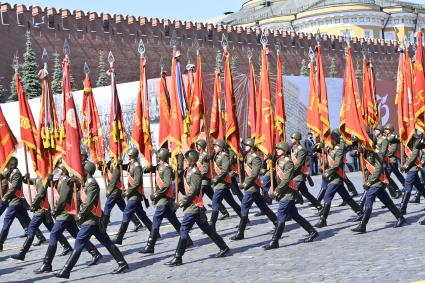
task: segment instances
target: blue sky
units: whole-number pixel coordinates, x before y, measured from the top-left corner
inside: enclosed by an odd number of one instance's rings
[[[73,10],[77,10],[103,12],[113,14],[153,17],[197,21],[214,18],[221,15],[227,11],[238,11],[245,0],[212,0],[207,1],[203,0],[182,0],[178,1],[168,0],[116,0],[70,0],[66,1],[60,0],[22,0],[16,1],[13,0],[9,1],[0,1],[12,4],[23,4],[27,6],[34,5],[45,7],[66,8]]]

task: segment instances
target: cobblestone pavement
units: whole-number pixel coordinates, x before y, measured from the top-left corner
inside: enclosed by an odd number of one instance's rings
[[[195,243],[195,247],[186,251],[183,259],[184,265],[174,268],[167,267],[163,264],[171,259],[178,241],[177,234],[168,222],[164,221],[161,231],[162,238],[157,242],[155,255],[143,256],[137,252],[144,246],[148,236],[148,230],[142,230],[136,233],[128,232],[121,248],[130,266],[129,272],[121,275],[109,275],[110,271],[115,267],[115,263],[104,247],[100,248],[103,258],[97,266],[87,268],[86,264],[91,257],[84,252],[72,273],[69,281],[112,282],[131,282],[143,280],[143,282],[181,282],[185,281],[228,282],[411,282],[425,278],[424,260],[425,244],[424,246],[425,228],[417,223],[424,214],[424,204],[408,204],[407,225],[396,229],[392,227],[396,220],[386,209],[382,209],[379,200],[375,203],[372,217],[367,228],[368,234],[357,235],[349,230],[356,224],[346,221],[355,215],[348,207],[338,207],[342,200],[337,196],[334,201],[328,220],[328,227],[319,230],[321,236],[314,242],[306,244],[301,242],[307,233],[294,222],[289,222],[280,241],[280,249],[265,252],[261,247],[271,239],[272,224],[264,217],[254,217],[254,213],[258,211],[255,206],[250,212],[252,225],[248,227],[243,241],[232,242],[228,239],[235,231],[239,218],[235,217],[217,222],[217,229],[231,248],[231,253],[228,257],[220,259],[212,258],[219,249],[195,226],[190,235]],[[59,282],[52,274],[35,275],[32,271],[40,266],[47,246],[32,247],[24,262],[14,261],[8,257],[17,252],[24,239],[19,237],[23,232],[17,221],[13,225],[9,238],[5,244],[5,250],[0,253],[0,282]],[[116,207],[111,218],[112,223],[108,229],[109,234],[115,234],[118,229],[121,218],[121,211]],[[300,213],[313,223],[317,222],[316,211],[305,204],[300,206]],[[350,177],[360,193],[362,192],[360,173],[349,173]],[[64,265],[66,258],[57,256],[53,263],[53,268],[56,272]],[[315,185],[310,191],[316,195],[320,184],[320,177],[314,177]],[[150,218],[154,210],[151,206],[148,210]],[[274,203],[271,207],[275,211],[278,206]],[[48,238],[48,234],[43,226],[42,230]],[[236,215],[230,208],[230,214]],[[97,240],[92,241],[99,246]],[[183,216],[179,210],[179,217]],[[400,198],[395,203],[400,203]]]

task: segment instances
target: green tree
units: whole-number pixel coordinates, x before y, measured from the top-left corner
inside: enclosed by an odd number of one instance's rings
[[[2,75],[0,78],[0,100],[3,101],[4,101],[7,95],[8,95],[8,91],[5,86],[4,86],[2,82],[4,81],[4,77]]]
[[[13,74],[12,79],[10,83],[10,94],[8,98],[7,97],[7,101],[17,101],[18,99],[17,92],[16,81],[15,74]]]
[[[41,87],[40,80],[38,76],[38,66],[36,61],[36,57],[32,46],[31,39],[31,35],[29,31],[27,31],[26,36],[26,45],[25,52],[23,56],[22,72],[22,76],[23,86],[28,96],[28,97],[32,98],[37,97],[41,95]]]
[[[308,76],[309,74],[309,70],[307,60],[304,58],[303,60],[302,58],[300,72],[300,76]]]
[[[108,86],[110,82],[109,81],[109,76],[106,72],[108,68],[106,61],[105,54],[101,49],[99,52],[99,53],[98,74],[99,72],[98,78],[96,82],[96,85],[97,87]]]
[[[58,52],[55,52],[53,55],[53,72],[51,84],[52,86],[52,90],[55,94],[63,92],[62,91],[61,85],[62,75],[62,68],[60,62],[59,56],[60,56]]]
[[[336,64],[336,59],[333,57],[331,57],[330,62],[329,71],[328,75],[333,78],[337,77],[338,74]]]

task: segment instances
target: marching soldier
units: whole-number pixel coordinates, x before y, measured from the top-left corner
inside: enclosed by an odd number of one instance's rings
[[[7,165],[8,174],[4,177],[5,189],[6,189],[0,202],[2,207],[6,208],[6,214],[4,218],[3,225],[0,235],[0,253],[3,249],[3,245],[7,238],[11,226],[16,216],[26,231],[31,220],[28,214],[27,209],[28,204],[26,202],[23,191],[22,180],[22,175],[19,169],[17,168],[18,164],[18,159],[12,156]],[[39,239],[39,245],[46,240],[38,228],[36,234]],[[2,181],[2,191],[3,189],[3,179]]]
[[[119,161],[115,165],[113,157],[110,162],[106,165],[108,169],[107,170],[108,174],[107,195],[106,193],[107,199],[104,206],[104,212],[102,220],[103,224],[102,225],[106,228],[109,223],[111,212],[116,204],[123,213],[126,206],[123,196],[124,185],[121,181],[121,174],[119,165]],[[133,231],[136,232],[143,226],[135,214],[131,219],[135,227]]]
[[[392,124],[388,123],[384,128],[384,134],[387,138],[389,142],[389,144],[386,157],[387,156],[389,160],[389,165],[387,169],[388,177],[390,177],[393,172],[401,184],[404,184],[405,180],[402,174],[399,170],[399,156],[396,155],[400,152],[398,146],[400,142],[399,138],[394,134],[394,127]]]
[[[146,246],[140,253],[145,254],[153,254],[156,241],[158,240],[160,226],[164,217],[166,217],[179,234],[181,228],[181,224],[175,215],[174,206],[174,195],[172,185],[172,169],[168,162],[170,155],[169,149],[161,148],[157,156],[159,162],[156,168],[155,194],[150,195],[151,200],[156,206],[152,227]],[[188,236],[188,246],[193,246],[192,240]]]
[[[229,175],[230,167],[230,161],[229,154],[225,151],[226,145],[224,140],[218,140],[213,143],[215,155],[213,160],[214,164],[214,168],[215,176],[212,178],[211,183],[214,188],[214,192],[212,200],[212,211],[210,221],[210,226],[215,232],[216,228],[216,222],[218,218],[220,203],[221,205],[224,198],[229,205],[233,208],[237,214],[241,217],[241,207],[237,204],[229,190],[231,183],[231,176]]]
[[[208,224],[207,218],[205,214],[205,209],[203,204],[201,187],[202,185],[202,178],[198,168],[197,168],[196,164],[199,159],[199,154],[194,150],[189,150],[185,155],[185,157],[188,162],[188,167],[185,172],[184,181],[184,185],[186,193],[185,197],[178,203],[179,207],[183,208],[184,212],[184,216],[180,231],[180,237],[174,257],[170,262],[165,264],[169,266],[177,266],[182,265],[182,257],[185,252],[188,240],[189,240],[189,233],[195,222],[203,232],[208,235],[211,239],[220,249],[216,257],[223,257],[227,255],[230,250],[224,241]]]
[[[77,213],[77,205],[74,200],[73,183],[75,180],[70,179],[68,171],[63,164],[59,164],[56,170],[59,176],[57,188],[57,192],[59,196],[55,209],[52,211],[52,215],[56,220],[49,236],[49,244],[42,264],[40,268],[34,271],[37,274],[52,271],[52,263],[56,252],[58,239],[62,236],[65,228],[73,238],[77,238],[79,230],[74,217]],[[97,249],[90,241],[85,244],[85,249],[92,255],[92,259],[89,263],[88,266],[95,265],[102,257],[102,256]]]
[[[309,192],[305,182],[308,175],[309,170],[306,164],[308,154],[306,150],[300,144],[302,137],[301,133],[296,132],[291,135],[292,150],[291,151],[291,158],[294,164],[294,177],[293,179],[297,185],[299,191],[304,197],[308,199],[313,206],[320,211],[323,208],[319,201]]]
[[[275,225],[277,224],[277,218],[274,212],[270,209],[260,193],[260,188],[262,184],[259,178],[259,174],[262,168],[262,158],[256,154],[255,140],[251,138],[247,138],[244,143],[247,154],[244,161],[245,181],[239,186],[245,190],[244,196],[242,202],[241,218],[237,233],[229,239],[234,240],[240,240],[244,239],[244,233],[248,220],[248,216],[249,210],[254,202],[255,202],[260,210],[264,212],[271,222]]]
[[[367,172],[367,180],[364,186],[366,192],[365,201],[365,207],[363,215],[360,218],[360,222],[356,228],[352,229],[353,232],[364,233],[366,232],[366,226],[371,216],[373,204],[377,196],[381,201],[390,211],[396,218],[397,220],[395,227],[399,227],[405,223],[405,220],[398,208],[395,205],[385,190],[385,188],[389,182],[384,169],[384,156],[379,148],[381,145],[378,140],[376,147],[376,151],[367,151],[365,160]],[[386,147],[385,143],[383,146]]]
[[[137,215],[147,227],[152,232],[152,224],[151,220],[147,217],[146,213],[143,208],[141,202],[144,198],[143,175],[143,171],[141,166],[138,160],[139,151],[135,148],[130,148],[128,151],[129,163],[127,167],[128,175],[128,186],[127,190],[125,194],[128,199],[127,204],[124,210],[122,222],[117,235],[112,243],[121,245],[124,236],[127,230],[130,220],[136,212]]]
[[[273,196],[279,203],[278,216],[278,223],[273,235],[271,242],[263,248],[266,250],[274,249],[279,247],[279,240],[281,237],[285,227],[285,222],[288,216],[295,220],[302,227],[309,233],[309,235],[305,242],[312,242],[319,234],[307,220],[299,214],[295,204],[295,201],[298,187],[293,180],[294,168],[294,164],[289,156],[291,151],[291,146],[285,142],[281,142],[276,145],[277,162],[276,160],[276,178],[277,186],[273,192]]]
[[[37,193],[32,203],[30,210],[34,213],[28,228],[28,235],[19,253],[12,256],[13,259],[20,260],[24,260],[26,255],[30,248],[35,236],[35,230],[43,223],[49,231],[52,231],[54,224],[52,216],[50,210],[50,206],[48,200],[48,196],[47,192],[49,183],[52,179],[52,175],[50,175],[48,180],[49,182],[44,186],[41,177],[38,177],[32,180],[24,176],[24,182],[35,186]],[[73,250],[66,238],[62,234],[58,238],[59,243],[62,245],[63,249],[61,256],[65,256]]]
[[[206,196],[212,200],[214,192],[211,186],[211,177],[210,158],[206,150],[208,145],[204,139],[199,139],[195,144],[195,148],[199,154],[199,160],[197,163],[198,168],[202,175],[202,191]],[[223,204],[219,204],[219,210],[222,215],[220,220],[230,217],[229,213]],[[239,207],[232,208],[236,210]]]
[[[335,129],[331,134],[331,138],[333,149],[329,151],[327,163],[328,167],[323,174],[323,178],[326,183],[326,187],[324,199],[324,205],[319,222],[315,224],[315,227],[320,228],[327,226],[327,222],[326,222],[330,209],[332,200],[337,192],[342,198],[353,210],[357,215],[361,215],[361,209],[357,203],[352,199],[343,184],[343,179],[345,178],[344,165],[344,159],[346,151],[346,145],[341,139],[339,131]]]
[[[78,222],[81,227],[77,235],[74,250],[61,271],[55,275],[56,277],[63,278],[69,278],[71,270],[72,270],[79,258],[84,247],[89,241],[91,236],[94,235],[102,245],[106,247],[109,252],[117,262],[119,266],[111,273],[116,274],[121,273],[128,269],[128,265],[120,251],[112,242],[105,230],[100,228],[100,221],[102,213],[100,198],[100,189],[98,184],[93,175],[96,171],[96,167],[94,163],[87,161],[84,166],[84,176],[85,180],[84,187],[81,191],[82,208],[78,215]]]

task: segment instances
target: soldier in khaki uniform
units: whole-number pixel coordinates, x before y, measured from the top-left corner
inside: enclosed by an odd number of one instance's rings
[[[294,165],[290,157],[291,146],[285,142],[281,142],[276,145],[276,153],[277,157],[276,164],[276,183],[277,185],[273,193],[272,197],[279,202],[278,216],[278,223],[273,235],[271,242],[263,248],[266,250],[274,249],[279,247],[279,240],[281,237],[285,227],[285,222],[288,216],[295,220],[303,228],[308,231],[309,236],[304,242],[312,242],[319,234],[307,220],[299,214],[295,205],[295,201],[298,187],[293,180],[294,169]]]
[[[384,128],[384,134],[387,138],[389,142],[389,144],[387,152],[388,161],[389,165],[387,169],[388,176],[390,177],[393,172],[401,184],[404,184],[405,179],[399,170],[399,146],[398,146],[400,142],[399,138],[394,133],[394,127],[392,124],[388,123]]]
[[[244,143],[247,154],[244,161],[245,181],[239,186],[245,190],[244,196],[242,202],[241,218],[237,233],[229,239],[234,240],[240,240],[244,239],[244,233],[248,220],[248,216],[249,210],[254,202],[255,202],[259,209],[264,212],[264,213],[275,226],[277,223],[277,215],[270,209],[260,193],[260,189],[262,185],[259,175],[262,168],[262,159],[256,152],[255,141],[251,138],[247,138]]]
[[[220,249],[220,250],[216,257],[225,257],[230,250],[224,241],[208,224],[207,218],[205,214],[205,209],[203,203],[201,185],[202,187],[202,179],[201,174],[196,164],[199,159],[199,154],[194,150],[189,150],[185,155],[185,157],[188,162],[188,166],[185,172],[184,177],[185,197],[181,199],[178,206],[184,209],[184,215],[180,231],[180,237],[174,257],[170,262],[165,264],[169,266],[177,266],[182,265],[182,257],[186,249],[189,237],[189,233],[195,222],[203,232],[208,235],[211,239]]]
[[[176,230],[178,233],[180,232],[181,224],[177,218],[174,209],[174,195],[172,185],[172,177],[173,175],[171,166],[168,163],[170,155],[169,149],[161,148],[157,155],[158,161],[155,172],[155,193],[150,196],[151,200],[156,206],[155,213],[153,217],[153,221],[152,230],[149,236],[146,246],[140,253],[145,254],[153,254],[156,241],[158,240],[160,226],[164,217],[166,217]],[[192,246],[193,244],[189,236],[188,241],[188,246]]]
[[[213,143],[214,147],[215,155],[213,159],[214,167],[214,176],[211,181],[211,185],[213,186],[214,190],[212,201],[212,211],[210,221],[210,225],[213,230],[216,230],[216,222],[218,218],[220,205],[224,198],[227,202],[235,211],[241,218],[241,209],[234,199],[229,189],[231,184],[230,167],[231,166],[229,154],[225,151],[226,145],[224,140],[218,140]]]
[[[291,135],[292,150],[291,148],[291,158],[294,164],[294,175],[293,179],[297,185],[299,192],[306,198],[310,201],[310,203],[320,211],[323,208],[319,201],[309,192],[305,182],[307,177],[309,173],[309,170],[307,165],[307,161],[308,153],[304,147],[300,144],[302,137],[301,133],[296,132]]]
[[[100,188],[97,182],[93,176],[96,170],[95,164],[87,160],[84,165],[84,176],[85,182],[80,194],[81,195],[82,207],[78,215],[78,222],[80,225],[80,229],[77,235],[74,250],[61,271],[56,274],[56,277],[63,278],[69,278],[71,271],[77,262],[85,245],[88,243],[93,234],[98,240],[110,253],[117,262],[119,266],[111,272],[114,274],[121,273],[128,269],[128,265],[120,251],[112,242],[105,230],[99,226],[102,214],[100,198]]]
[[[146,213],[143,209],[141,202],[144,197],[143,177],[143,173],[142,168],[138,160],[139,151],[135,148],[130,148],[128,151],[129,162],[128,166],[124,166],[128,173],[128,187],[124,195],[128,198],[127,204],[124,210],[122,222],[117,235],[113,242],[117,244],[121,245],[124,236],[127,230],[130,221],[136,212],[137,215],[147,227],[151,232],[152,228],[152,224],[151,220],[147,217]]]

